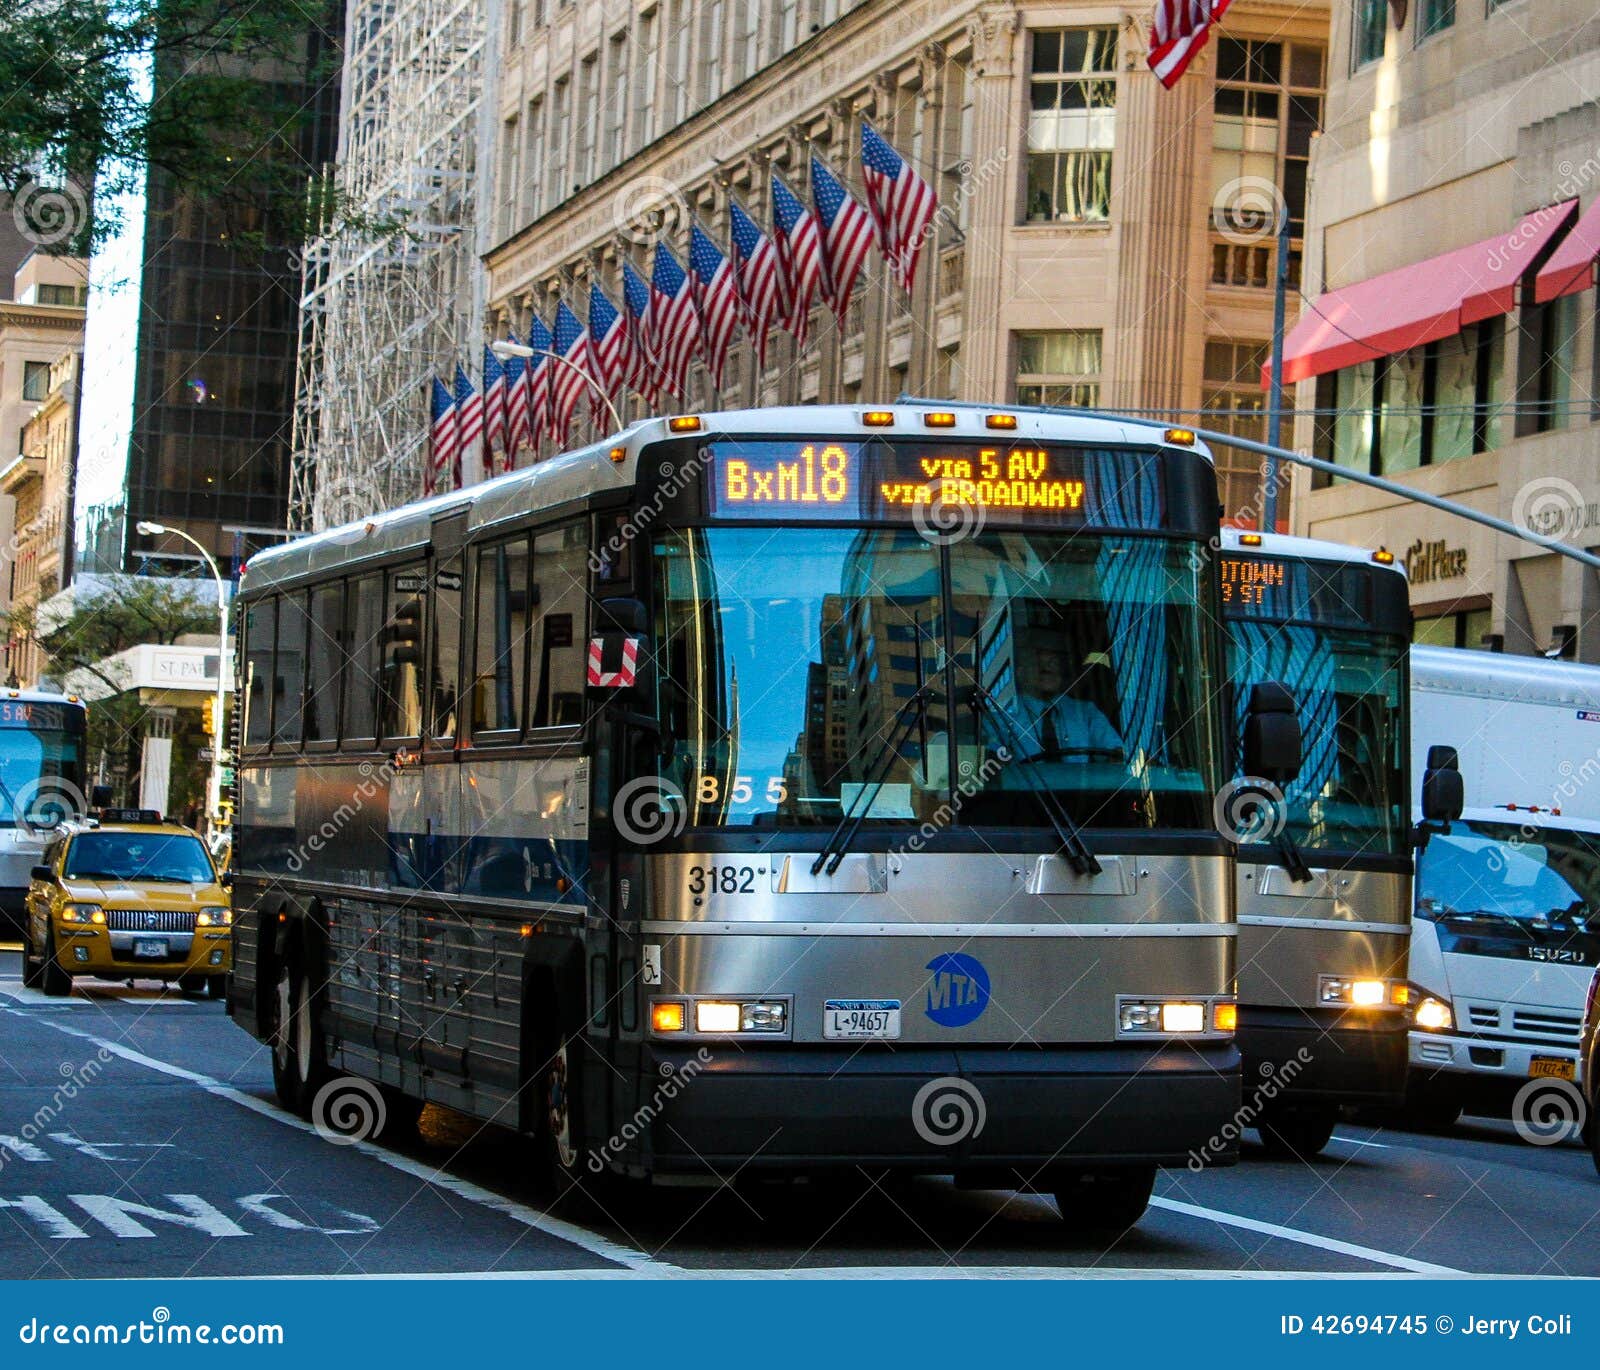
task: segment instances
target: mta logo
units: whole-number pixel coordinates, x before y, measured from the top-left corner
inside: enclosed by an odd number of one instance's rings
[[[991,992],[990,977],[982,963],[969,955],[953,953],[938,956],[924,968],[930,973],[925,1014],[931,1020],[942,1027],[962,1027],[975,1021],[987,1009]]]

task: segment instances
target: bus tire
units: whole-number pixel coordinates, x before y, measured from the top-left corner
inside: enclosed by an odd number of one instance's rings
[[[57,998],[69,996],[71,989],[71,976],[59,962],[53,932],[47,932],[40,975],[40,987],[46,996]]]
[[[206,976],[206,992],[211,999],[225,999],[227,988],[227,976],[218,974]]]
[[[284,956],[274,966],[274,977],[265,997],[266,1039],[269,1046],[274,1090],[281,1105],[291,1113],[300,1114],[304,1105],[300,1085],[301,1071],[297,1060],[293,1010],[298,978],[293,956]]]
[[[1285,1108],[1264,1113],[1256,1125],[1262,1144],[1268,1154],[1275,1157],[1308,1160],[1320,1154],[1330,1142],[1339,1117],[1337,1106],[1326,1105]]]
[[[581,1122],[582,1076],[582,1042],[578,1033],[562,1030],[551,1052],[543,1076],[544,1115],[541,1135],[548,1174],[558,1195],[581,1187],[584,1173],[577,1142],[583,1135]]]
[[[1446,1132],[1454,1127],[1463,1112],[1461,1101],[1447,1088],[1414,1079],[1408,1084],[1403,1116],[1404,1123],[1413,1129],[1429,1132]]]
[[[205,976],[196,974],[187,974],[179,977],[178,986],[180,994],[186,997],[200,997],[205,991],[206,985]]]
[[[1600,1119],[1594,1116],[1595,1109],[1600,1108],[1600,1104],[1595,1104],[1591,1106],[1588,1124],[1588,1141],[1592,1158],[1597,1174],[1600,1175]]]
[[[1075,1229],[1118,1234],[1136,1225],[1147,1211],[1156,1176],[1156,1166],[1141,1166],[1101,1170],[1086,1170],[1070,1172],[1057,1177],[1054,1194],[1062,1219]]]
[[[313,982],[317,970],[302,965],[298,974],[294,1008],[293,1031],[295,1042],[295,1061],[299,1079],[298,1089],[302,1115],[309,1116],[312,1104],[321,1088],[335,1076],[326,1061],[321,1009],[323,993],[319,983]]]

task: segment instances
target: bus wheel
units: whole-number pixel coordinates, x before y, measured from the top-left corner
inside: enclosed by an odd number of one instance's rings
[[[297,980],[291,960],[286,959],[278,968],[268,1002],[269,1031],[266,1036],[270,1046],[273,1083],[280,1104],[291,1113],[301,1112],[300,1070],[296,1056],[296,1039],[293,1009]]]
[[[203,994],[205,989],[205,977],[201,975],[184,975],[179,977],[178,986],[181,995],[188,997],[197,997]]]
[[[40,975],[40,982],[43,993],[50,997],[66,997],[71,992],[71,976],[59,963],[53,932],[47,932]]]
[[[1094,1231],[1121,1232],[1137,1224],[1146,1212],[1154,1187],[1156,1167],[1149,1166],[1069,1172],[1057,1178],[1054,1195],[1063,1220],[1075,1228]]]
[[[320,1001],[309,975],[303,970],[296,977],[292,1031],[301,1112],[308,1115],[313,1101],[324,1084],[334,1077],[326,1063],[324,1038],[321,1028]]]
[[[1404,1123],[1413,1129],[1430,1132],[1445,1132],[1454,1127],[1462,1112],[1461,1102],[1444,1088],[1414,1079],[1408,1083],[1403,1116]]]
[[[221,999],[225,998],[227,986],[227,975],[211,975],[206,977],[206,992],[211,999]]]
[[[1596,1090],[1596,1103],[1591,1104],[1588,1122],[1588,1140],[1595,1169],[1600,1175],[1600,1117],[1595,1116],[1596,1109],[1600,1109],[1600,1090]]]
[[[544,1134],[549,1170],[558,1190],[562,1191],[579,1186],[581,1175],[576,1139],[582,1133],[579,1124],[579,1101],[581,1097],[581,1075],[577,1051],[564,1033],[546,1069]]]
[[[1306,1160],[1320,1154],[1330,1142],[1339,1116],[1336,1106],[1287,1108],[1262,1114],[1257,1126],[1264,1149],[1272,1156]]]

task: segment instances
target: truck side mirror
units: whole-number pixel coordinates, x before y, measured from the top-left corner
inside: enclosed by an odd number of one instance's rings
[[[1265,682],[1252,685],[1244,734],[1244,770],[1246,775],[1281,783],[1288,781],[1298,774],[1302,763],[1302,733],[1292,692],[1282,683]]]
[[[1447,826],[1460,818],[1464,807],[1464,782],[1459,769],[1458,755],[1455,748],[1447,745],[1431,745],[1428,750],[1421,791],[1421,808],[1424,822]]]

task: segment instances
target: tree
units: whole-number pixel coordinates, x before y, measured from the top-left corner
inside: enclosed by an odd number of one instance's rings
[[[43,622],[34,605],[14,605],[9,616],[12,636],[34,636],[48,663],[48,673],[57,683],[70,682],[91,698],[86,743],[92,771],[104,767],[118,785],[127,772],[134,748],[143,740],[148,711],[111,658],[140,644],[172,645],[187,634],[215,634],[219,623],[209,584],[131,576],[111,576],[79,587],[69,613]],[[191,740],[175,737],[170,808],[176,813],[204,791],[204,779],[195,765]]]
[[[303,136],[318,105],[319,88],[336,82],[341,6],[335,0],[22,0],[7,7],[0,27],[0,192],[9,192],[19,227],[36,241],[82,255],[118,229],[115,196],[144,187],[152,173],[239,224],[234,243],[292,243],[304,236],[313,216],[323,223],[338,211],[329,188],[307,189],[321,171],[310,158]]]

